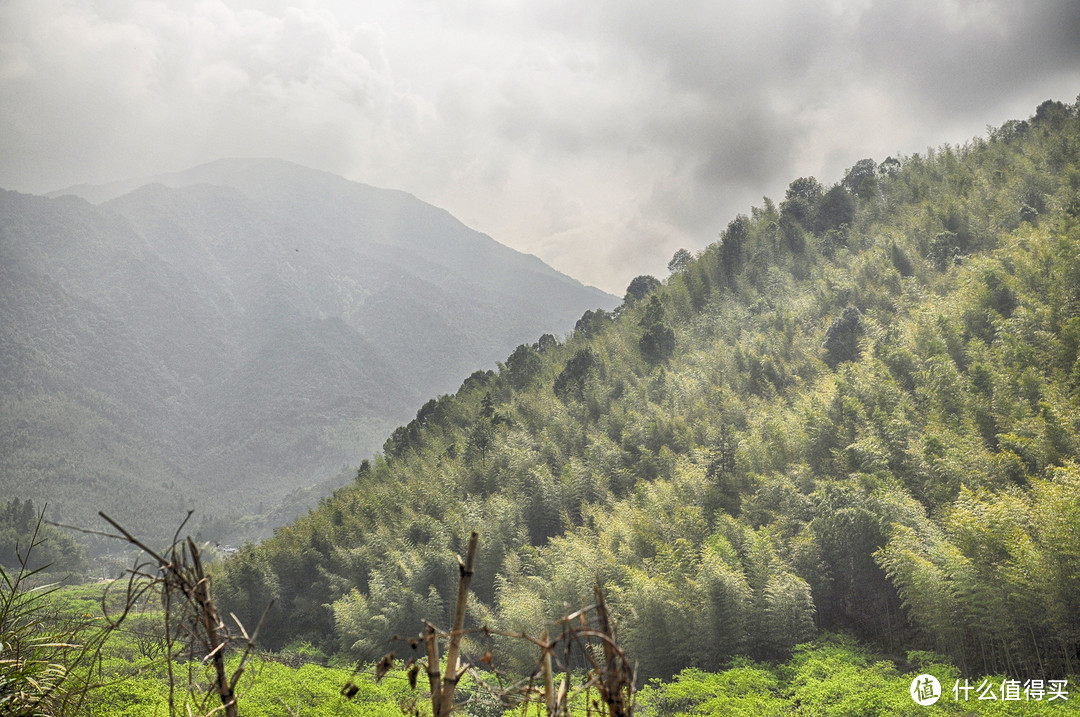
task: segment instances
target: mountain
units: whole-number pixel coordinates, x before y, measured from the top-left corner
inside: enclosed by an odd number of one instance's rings
[[[218,517],[270,512],[289,492],[315,484],[375,451],[394,426],[408,419],[427,396],[453,391],[468,374],[504,359],[516,345],[568,330],[585,309],[613,306],[617,300],[466,227],[447,213],[403,192],[378,189],[278,160],[232,159],[125,185],[72,188],[47,197],[0,192],[0,402],[0,492],[50,503],[51,517],[91,524],[99,507],[154,532],[189,505]]]
[[[879,162],[861,159],[831,187],[810,176],[793,180],[784,198],[732,219],[719,239],[661,283],[643,281],[614,317],[594,312],[564,341],[516,351],[495,374],[475,376],[454,395],[434,400],[387,445],[383,454],[314,511],[227,561],[216,577],[217,596],[248,625],[275,599],[260,636],[272,649],[304,640],[353,658],[375,659],[424,629],[422,619],[447,626],[458,581],[457,561],[473,528],[480,532],[466,627],[484,622],[493,637],[471,634],[501,668],[529,675],[533,657],[496,632],[540,634],[602,585],[620,638],[642,679],[673,676],[688,667],[717,671],[741,656],[780,661],[820,631],[845,632],[886,652],[902,665],[952,662],[949,674],[1062,680],[1080,665],[1080,142],[1080,107],[1047,101],[1029,120],[1010,122],[967,144]],[[663,708],[678,713],[685,691]]]

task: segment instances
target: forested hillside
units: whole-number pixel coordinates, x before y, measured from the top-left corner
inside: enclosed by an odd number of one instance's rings
[[[455,559],[473,527],[481,533],[471,621],[532,631],[583,601],[599,580],[620,619],[622,638],[645,676],[670,676],[688,665],[717,670],[737,655],[777,659],[821,630],[847,632],[894,654],[926,648],[947,654],[962,671],[1050,677],[1080,670],[1080,127],[1077,106],[1047,101],[1028,121],[1012,121],[969,143],[881,161],[859,160],[835,185],[797,178],[779,203],[770,200],[731,221],[715,243],[695,257],[678,254],[664,283],[636,279],[619,310],[587,312],[569,337],[519,346],[495,372],[476,372],[453,394],[432,399],[385,443],[384,453],[312,513],[226,563],[216,588],[245,624],[253,624],[269,599],[278,598],[262,634],[272,648],[300,639],[369,659],[386,650],[394,634],[415,634],[424,618],[447,624],[457,580]],[[504,667],[524,667],[529,657],[507,642]]]
[[[0,495],[49,505],[50,519],[99,528],[96,512],[103,509],[143,535],[167,538],[188,508],[197,508],[203,537],[222,541],[255,536],[261,517],[272,513],[291,492],[307,489],[376,451],[388,432],[431,394],[452,389],[477,366],[491,366],[517,343],[544,332],[566,330],[587,307],[618,301],[462,225],[446,212],[402,192],[378,189],[282,161],[234,159],[123,186],[71,189],[101,202],[94,205],[76,196],[43,197],[0,191]]]

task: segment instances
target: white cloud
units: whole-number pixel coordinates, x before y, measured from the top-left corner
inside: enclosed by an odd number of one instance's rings
[[[1070,100],[1080,89],[1080,5],[1050,0],[800,2],[619,0],[534,2],[401,0],[280,2],[229,0],[171,3],[164,0],[6,0],[0,14],[0,185],[38,192],[81,181],[102,181],[181,168],[223,156],[279,156],[374,184],[407,189],[512,246],[537,254],[566,272],[619,294],[634,274],[661,273],[676,247],[700,248],[763,194],[779,196],[792,178],[812,173],[828,183],[861,157],[915,152],[943,142],[962,142],[989,125],[1030,114],[1043,98]]]
[[[5,181],[23,179],[19,173],[32,174],[36,190],[67,181],[156,172],[221,157],[250,154],[282,156],[340,172],[360,166],[392,166],[402,146],[410,146],[431,112],[425,101],[398,88],[381,49],[381,33],[374,27],[341,28],[327,11],[290,8],[275,16],[255,10],[235,9],[218,0],[186,5],[156,1],[132,3],[119,13],[98,7],[35,0],[9,5],[1,70],[3,96],[10,101],[3,141]],[[40,147],[52,144],[51,157],[42,157]]]

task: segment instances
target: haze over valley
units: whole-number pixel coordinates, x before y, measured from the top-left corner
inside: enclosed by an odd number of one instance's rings
[[[428,398],[457,389],[466,376],[506,358],[517,344],[534,342],[543,333],[566,333],[585,309],[614,307],[616,300],[464,226],[450,215],[403,192],[377,189],[282,161],[233,159],[147,180],[62,190],[47,198],[5,191],[0,197],[2,399],[2,491],[50,503],[50,515],[88,525],[103,508],[146,530],[177,519],[188,506],[218,517],[270,513],[288,493],[326,481],[376,451],[395,426],[407,421]]]

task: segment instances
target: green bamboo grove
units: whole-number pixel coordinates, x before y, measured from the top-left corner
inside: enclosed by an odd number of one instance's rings
[[[388,439],[381,454],[310,514],[228,561],[215,577],[219,597],[248,625],[276,598],[263,633],[268,648],[307,640],[324,650],[369,659],[386,652],[394,635],[416,634],[424,618],[447,625],[456,587],[456,561],[472,529],[481,533],[469,622],[531,632],[581,604],[599,580],[643,677],[670,677],[689,667],[718,671],[736,658],[787,659],[793,647],[824,631],[847,634],[892,654],[927,649],[948,656],[962,673],[1057,677],[1080,671],[1080,119],[1077,106],[1047,101],[1026,121],[1012,121],[969,143],[881,161],[861,160],[831,187],[813,178],[795,179],[781,202],[768,199],[733,221],[698,256],[676,255],[665,281],[635,280],[616,312],[588,311],[570,335],[520,346],[497,370],[472,374],[455,394],[434,398]],[[533,656],[508,641],[495,649],[506,668],[528,669]]]

